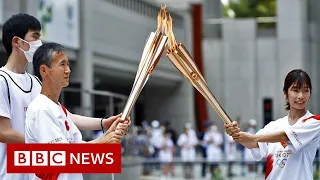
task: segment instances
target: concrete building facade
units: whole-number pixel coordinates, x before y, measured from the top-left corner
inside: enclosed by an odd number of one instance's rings
[[[268,98],[272,99],[273,107],[273,119],[285,116],[282,88],[285,75],[294,68],[303,68],[311,75],[314,86],[311,103],[309,109],[315,113],[320,109],[318,101],[320,97],[318,93],[320,86],[317,82],[319,62],[319,38],[318,33],[320,16],[316,9],[319,5],[318,1],[282,0],[277,0],[277,12],[275,33],[267,36],[260,35],[256,19],[249,19],[223,20],[213,26],[210,19],[217,19],[221,13],[215,8],[220,1],[204,1],[204,28],[203,51],[205,67],[205,78],[210,88],[232,119],[240,116],[243,121],[253,118],[258,120],[259,126],[263,126],[263,99]],[[145,42],[151,31],[155,31],[157,24],[156,18],[159,6],[145,1],[135,0],[81,0],[77,1],[79,13],[78,23],[79,33],[79,47],[66,46],[68,55],[71,61],[72,74],[70,87],[62,95],[61,101],[72,110],[80,114],[100,117],[106,114],[115,114],[121,112],[131,89]],[[149,80],[138,100],[132,115],[133,121],[137,124],[144,120],[151,121],[157,118],[160,122],[171,121],[175,126],[180,133],[185,122],[191,122],[195,125],[197,120],[195,117],[194,90],[190,83],[184,79],[164,55],[163,55],[156,69]],[[173,17],[174,31],[178,42],[183,42],[192,54],[192,28],[191,15],[189,9],[176,11],[170,11]],[[22,11],[38,17],[38,6],[40,1],[34,0],[24,0],[16,1],[2,0],[2,21]],[[216,121],[221,128],[222,122],[212,108],[208,104],[209,119]],[[6,58],[2,45],[0,51],[1,63],[5,64]]]

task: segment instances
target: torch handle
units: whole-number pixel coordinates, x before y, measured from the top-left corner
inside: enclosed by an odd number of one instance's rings
[[[167,39],[167,37],[162,35],[157,32],[156,34],[152,33],[151,34],[144,49],[142,57],[139,66],[135,79],[131,92],[127,101],[121,117],[122,120],[126,119],[129,115],[137,99],[149,78],[151,74],[156,66],[164,49]]]

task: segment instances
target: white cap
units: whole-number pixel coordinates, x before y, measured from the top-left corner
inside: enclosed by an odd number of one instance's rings
[[[154,128],[158,128],[160,124],[159,121],[155,120],[154,119],[151,123],[151,126]]]
[[[252,126],[256,126],[257,125],[257,121],[254,119],[250,119],[248,122],[248,124]]]
[[[192,128],[192,124],[189,122],[188,122],[185,124],[185,128],[190,129]]]

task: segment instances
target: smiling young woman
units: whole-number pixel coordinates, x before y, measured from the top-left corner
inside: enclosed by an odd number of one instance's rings
[[[313,179],[312,174],[313,168],[312,164],[320,141],[320,116],[315,116],[305,109],[309,101],[312,89],[311,79],[306,72],[300,69],[295,69],[288,73],[284,82],[283,92],[286,100],[286,108],[289,112],[287,116],[271,122],[255,134],[251,134],[240,131],[236,122],[231,124],[225,125],[225,129],[229,135],[233,137],[233,139],[250,149],[253,156],[256,160],[260,160],[263,158],[267,158],[266,172],[265,178],[268,180],[275,179],[288,179],[292,180],[307,179]]]

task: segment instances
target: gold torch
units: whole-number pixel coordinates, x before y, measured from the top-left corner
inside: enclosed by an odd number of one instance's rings
[[[122,120],[126,119],[129,115],[139,95],[143,88],[156,66],[164,50],[168,37],[164,33],[166,26],[166,6],[160,8],[157,19],[158,25],[156,32],[151,32],[149,37],[145,45],[135,79],[131,92],[127,101],[121,117]]]
[[[232,122],[230,118],[221,106],[213,94],[208,87],[204,79],[188,51],[187,50],[182,43],[177,44],[172,30],[172,19],[170,15],[167,21],[166,35],[168,36],[168,49],[166,55],[173,64],[192,84],[204,97],[210,104],[225,123],[228,124]]]

